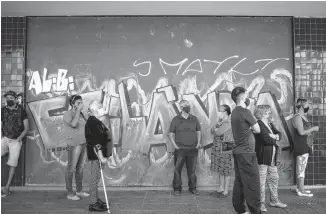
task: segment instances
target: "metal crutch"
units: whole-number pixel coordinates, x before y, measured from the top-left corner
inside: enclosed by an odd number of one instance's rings
[[[110,213],[108,199],[106,190],[106,186],[105,185],[103,173],[101,160],[100,159],[96,150],[96,147],[94,147],[94,151],[98,159],[100,166],[101,177],[104,190],[105,197],[107,209],[107,212]]]

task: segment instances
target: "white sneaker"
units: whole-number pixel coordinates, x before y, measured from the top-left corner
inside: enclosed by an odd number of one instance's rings
[[[305,190],[304,189],[305,193],[310,194],[312,192],[309,190]],[[299,191],[297,188],[296,190],[297,194]]]
[[[267,212],[267,210],[265,206],[265,204],[261,204],[261,207],[260,208],[261,212]]]
[[[279,202],[275,203],[270,203],[270,206],[275,207],[281,208],[285,208],[288,206],[286,204]]]
[[[301,193],[299,190],[297,193],[298,196],[309,197],[313,197],[313,194],[309,193]]]
[[[80,197],[88,197],[91,195],[89,193],[83,192],[76,192],[76,195]]]
[[[73,195],[69,194],[68,196],[67,194],[67,199],[69,200],[73,200],[76,201],[81,199],[76,195]]]

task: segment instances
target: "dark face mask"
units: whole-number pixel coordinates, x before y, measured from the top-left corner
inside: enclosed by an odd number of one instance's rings
[[[15,100],[6,100],[7,105],[11,107],[12,106],[15,104],[14,101]]]
[[[185,106],[184,108],[183,106],[183,111],[187,113],[191,112],[190,111],[190,106]]]
[[[309,111],[309,107],[305,107],[307,108],[304,108],[304,113],[307,113]]]
[[[250,104],[250,99],[246,98],[245,103],[247,108]]]

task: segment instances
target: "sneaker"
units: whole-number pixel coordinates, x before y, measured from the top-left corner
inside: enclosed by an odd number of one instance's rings
[[[76,195],[69,194],[68,196],[67,194],[67,199],[70,200],[76,201],[81,199]]]
[[[260,208],[261,212],[267,212],[267,210],[265,206],[265,204],[261,204],[261,207]]]
[[[106,208],[106,202],[104,202],[100,199],[98,198],[97,202]]]
[[[310,194],[312,192],[309,190],[304,190],[305,193]],[[297,194],[299,191],[299,189],[296,189]]]
[[[313,194],[309,193],[301,193],[299,190],[297,193],[298,196],[311,197],[313,197]]]
[[[270,203],[270,206],[275,207],[281,208],[285,208],[288,206],[286,204],[279,202],[275,203]]]
[[[80,197],[88,197],[91,195],[89,193],[83,192],[76,192],[76,195]]]

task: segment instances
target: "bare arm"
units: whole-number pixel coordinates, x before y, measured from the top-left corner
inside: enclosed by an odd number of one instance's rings
[[[27,135],[29,128],[29,126],[28,119],[24,119],[23,121],[24,127],[24,129],[20,136],[16,139],[19,141],[20,141]]]
[[[197,131],[196,134],[197,132],[197,147],[200,147],[201,143],[201,131]]]
[[[260,131],[260,127],[258,123],[255,124],[251,127],[253,132],[253,133],[258,134],[259,134],[261,130]]]
[[[179,148],[176,143],[175,140],[175,134],[171,132],[168,134],[168,135],[171,142],[176,149],[180,149]]]

